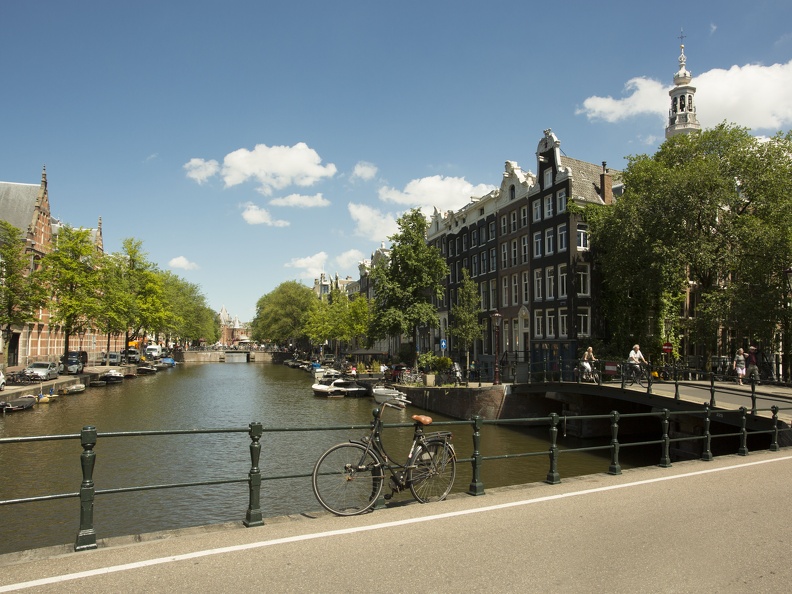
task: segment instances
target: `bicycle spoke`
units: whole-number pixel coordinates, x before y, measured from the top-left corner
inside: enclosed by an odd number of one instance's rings
[[[360,444],[344,443],[333,447],[322,455],[316,465],[312,475],[312,485],[318,501],[327,510],[338,515],[353,515],[365,512],[375,504],[383,486],[383,472],[380,464],[373,454]]]
[[[436,441],[421,445],[413,458],[408,475],[410,491],[417,500],[423,503],[442,500],[447,496],[453,486],[456,469],[456,459],[452,448],[445,441]]]

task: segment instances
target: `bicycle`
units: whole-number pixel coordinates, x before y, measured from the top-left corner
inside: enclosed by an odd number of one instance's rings
[[[586,368],[585,362],[580,366],[581,380],[584,381],[590,381],[600,385],[600,377],[599,372],[591,361],[588,368]]]
[[[648,373],[645,365],[641,364],[634,364],[626,363],[625,379],[625,385],[632,385],[637,382],[641,387],[645,387],[648,380]]]
[[[379,498],[385,483],[385,470],[390,474],[389,483],[391,493],[384,496],[387,501],[396,493],[408,488],[415,499],[421,503],[444,500],[451,490],[456,476],[456,456],[451,440],[453,434],[449,431],[423,433],[424,426],[432,424],[432,418],[424,415],[413,415],[414,427],[413,440],[405,464],[397,464],[386,452],[381,440],[382,414],[386,407],[403,409],[409,400],[390,399],[374,410],[370,433],[358,440],[353,440],[335,445],[322,454],[315,465],[312,475],[312,485],[315,496],[323,508],[339,516],[350,516],[363,513],[373,508]]]
[[[404,385],[419,384],[421,381],[423,376],[422,372],[406,369],[401,372],[397,378],[397,383]]]

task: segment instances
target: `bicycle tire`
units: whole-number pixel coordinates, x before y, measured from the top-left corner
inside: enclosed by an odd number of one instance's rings
[[[644,388],[648,382],[648,378],[647,374],[643,368],[635,373],[638,383],[640,387]]]
[[[312,485],[316,498],[325,509],[339,516],[350,516],[364,513],[374,506],[383,488],[383,470],[381,461],[360,443],[340,443],[327,450],[317,461],[312,474]]]
[[[453,447],[445,441],[429,441],[419,445],[408,465],[407,481],[411,492],[414,498],[421,503],[426,503],[444,500],[453,487],[456,473],[456,457]]]

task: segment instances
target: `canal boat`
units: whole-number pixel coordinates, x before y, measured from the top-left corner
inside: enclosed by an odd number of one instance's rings
[[[22,410],[26,410],[32,408],[36,401],[30,398],[20,398],[12,400],[0,402],[0,409],[2,413],[19,411]]]
[[[60,390],[60,393],[64,395],[69,395],[84,392],[86,388],[85,384],[81,383],[76,383],[65,387]]]
[[[368,395],[368,389],[364,386],[360,385],[353,381],[345,379],[327,378],[329,379],[323,379],[312,385],[312,389],[315,395],[331,398],[350,397],[364,397]]]
[[[157,372],[157,368],[151,365],[139,365],[137,368],[137,373],[143,375],[149,374],[153,374]]]
[[[124,378],[124,374],[114,368],[99,376],[99,380],[102,380],[109,384],[114,383],[118,383],[122,382]]]
[[[395,399],[402,401],[406,401],[407,399],[405,394],[394,388],[386,386],[382,384],[377,384],[372,389],[372,395],[376,403],[381,404],[388,400]]]

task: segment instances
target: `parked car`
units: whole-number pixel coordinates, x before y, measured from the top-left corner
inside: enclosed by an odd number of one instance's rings
[[[116,366],[121,364],[121,354],[117,352],[112,352],[103,354],[102,361],[103,364],[108,363],[111,365]]]
[[[59,372],[62,373],[77,374],[82,372],[84,368],[84,364],[80,355],[78,352],[70,352],[65,359],[63,357],[59,366]]]
[[[5,388],[6,382],[5,377],[2,371],[0,371],[0,391],[3,391]]]
[[[57,364],[53,362],[34,362],[27,367],[24,372],[30,375],[35,375],[42,380],[57,379],[59,374]]]

